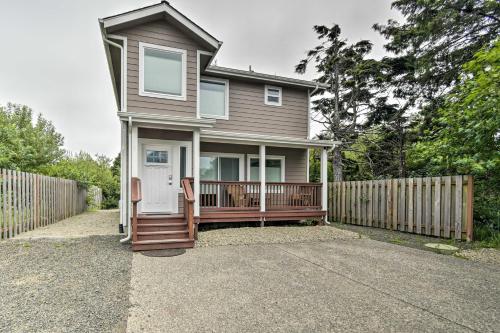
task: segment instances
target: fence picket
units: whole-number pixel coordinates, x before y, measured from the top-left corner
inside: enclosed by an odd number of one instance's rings
[[[462,237],[462,219],[463,199],[462,197],[463,193],[462,189],[463,183],[463,177],[461,176],[455,176],[456,187],[455,208],[455,226],[454,230],[455,234],[455,239],[461,239]]]
[[[408,224],[407,231],[411,233],[413,233],[414,227],[414,218],[413,214],[414,214],[413,210],[414,206],[414,198],[413,200],[414,194],[413,196],[414,190],[413,188],[414,184],[414,180],[415,179],[411,178],[408,181],[408,205],[407,203],[408,210],[407,208],[408,213],[407,218]]]
[[[21,233],[47,225],[80,213],[87,209],[86,202],[87,190],[79,187],[75,181],[39,175],[16,170],[0,169],[0,238],[7,239],[15,236]],[[101,197],[102,193],[101,189],[95,188],[91,194],[99,209],[102,201]]]
[[[443,218],[443,229],[445,239],[450,237],[451,212],[451,176],[446,176],[448,177],[444,177],[444,183],[445,183],[443,200],[444,208],[443,206],[444,211]]]
[[[412,233],[431,235],[448,238],[465,239],[470,240],[472,236],[472,206],[473,180],[471,176],[449,176],[445,177],[436,177],[359,181],[335,182],[330,193],[331,210],[329,214],[334,213],[335,218],[343,223],[384,228]]]
[[[433,222],[433,231],[434,229],[433,235],[438,237],[440,236],[441,226],[441,178],[437,177],[434,177],[435,187],[434,203]]]
[[[422,230],[422,214],[423,210],[422,203],[422,178],[417,178],[416,181],[417,188],[416,189],[416,232],[417,234],[421,234]]]

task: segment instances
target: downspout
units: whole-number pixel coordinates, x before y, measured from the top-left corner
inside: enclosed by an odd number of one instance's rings
[[[131,159],[132,149],[131,145],[132,141],[132,118],[130,115],[128,118],[128,130],[127,128],[128,136],[128,160],[127,158],[128,166],[128,170],[126,180],[127,178],[127,194],[125,202],[126,207],[127,207],[126,211],[127,225],[127,236],[119,241],[123,243],[130,241],[131,237],[132,237],[129,204],[130,204],[131,184],[130,179],[132,163]]]
[[[129,180],[131,172],[131,151],[132,153],[131,145],[131,141],[132,119],[129,115],[128,120],[128,126],[127,130],[128,142],[128,156],[127,161],[128,167],[127,174],[125,178],[127,181],[127,194],[124,203],[126,207],[125,218],[127,222],[127,237],[120,239],[121,243],[129,242],[132,236],[131,229],[130,213],[129,204],[129,200],[131,192],[131,183]],[[103,41],[108,44],[116,47],[120,49],[121,59],[121,66],[120,91],[120,111],[124,111],[124,98],[125,92],[124,81],[124,50],[123,46],[106,38],[103,35]]]

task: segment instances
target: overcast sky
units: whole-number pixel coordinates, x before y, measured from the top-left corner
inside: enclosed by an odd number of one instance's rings
[[[84,151],[114,156],[119,152],[119,126],[111,83],[97,21],[99,17],[104,17],[152,4],[154,1],[120,0],[60,0],[26,1],[0,0],[0,105],[13,102],[27,105],[53,122],[65,139],[65,148],[71,151]],[[351,42],[369,38],[374,44],[373,56],[378,58],[384,54],[383,46],[384,40],[370,27],[375,23],[385,23],[387,19],[397,17],[395,12],[390,10],[390,0],[209,0],[171,0],[170,4],[224,43],[217,57],[217,65],[245,69],[251,64],[254,71],[296,77],[294,67],[309,48],[316,46],[317,42],[312,26],[316,24],[339,24],[345,37]],[[308,79],[315,78],[312,72],[301,77]]]

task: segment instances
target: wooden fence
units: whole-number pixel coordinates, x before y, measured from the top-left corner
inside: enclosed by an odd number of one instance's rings
[[[329,183],[329,199],[328,216],[330,220],[343,223],[396,230],[405,232],[449,238],[472,240],[473,226],[473,178],[469,176],[449,176],[443,177],[376,180],[370,181],[350,181]]]
[[[76,181],[10,170],[0,169],[0,238],[6,239],[23,232],[35,229],[58,221],[80,213],[87,209],[87,189],[78,186]]]

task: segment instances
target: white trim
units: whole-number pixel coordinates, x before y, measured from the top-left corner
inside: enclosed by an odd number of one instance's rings
[[[196,128],[193,132],[193,150],[192,148],[193,155],[192,159],[193,163],[192,162],[193,170],[193,177],[194,197],[196,198],[194,204],[194,216],[199,218],[200,214],[200,199],[199,201],[200,195],[200,130]]]
[[[265,155],[266,160],[280,160],[281,162],[281,178],[280,182],[285,182],[285,156],[277,155]],[[259,155],[253,154],[247,154],[247,181],[251,181],[250,176],[250,159],[259,159],[259,164],[260,162],[260,153]],[[260,168],[260,163],[259,166]],[[262,180],[261,178],[260,181]]]
[[[190,117],[174,116],[163,115],[143,113],[126,112],[124,113],[118,113],[118,115],[121,119],[130,117],[137,123],[158,124],[156,125],[176,126],[192,128],[211,128],[215,124],[215,120],[211,119],[199,119]]]
[[[240,144],[248,144],[252,145],[261,144],[268,144],[273,146],[297,148],[320,147],[332,147],[336,142],[324,140],[318,140],[283,137],[257,134],[233,132],[228,132],[206,129],[202,129],[201,134],[202,141],[207,142],[233,143]]]
[[[199,120],[201,118],[200,113],[200,81],[201,73],[200,75],[201,70],[200,65],[201,67],[201,55],[207,55],[214,56],[214,54],[213,53],[201,50],[197,50],[197,92],[196,97],[197,95],[196,108],[196,116]]]
[[[228,120],[229,118],[229,80],[205,76],[202,76],[199,81],[198,85],[200,86],[201,81],[217,83],[223,83],[225,86],[225,111],[224,109],[225,114],[224,116],[201,114],[201,99],[200,102],[200,110],[198,110],[200,118],[213,119],[217,119]],[[199,88],[198,92],[201,92],[201,88]]]
[[[322,186],[322,210],[327,210],[328,208],[328,166],[327,168],[328,162],[328,151],[326,147],[325,146],[322,150],[321,155],[321,170],[320,174]]]
[[[266,163],[267,159],[266,154],[266,145],[259,145],[259,167],[260,189],[260,199],[259,197],[260,205],[260,211],[265,213],[266,209]],[[250,161],[251,157],[248,157],[247,161],[248,169],[248,180],[250,180],[250,174],[251,176],[250,167]],[[283,165],[284,161],[283,160],[281,168],[284,169]]]
[[[127,75],[128,41],[126,36],[110,34],[106,36],[109,39],[114,39],[121,40],[123,44],[121,51],[121,79],[120,77],[121,83],[121,103],[120,112],[126,112],[127,108]]]
[[[161,2],[160,4],[144,8],[130,12],[99,20],[103,23],[104,28],[108,28],[136,20],[142,19],[156,14],[163,13],[167,14],[176,20],[213,47],[217,49],[220,47],[221,42],[220,42],[171,6],[164,2]]]
[[[139,163],[139,158],[138,151],[139,147],[138,132],[138,127],[135,123],[132,127],[131,137],[132,143],[131,148],[132,146],[131,159],[132,163],[131,168],[131,177],[139,177],[139,171],[138,173]]]
[[[306,151],[307,156],[306,159],[306,182],[309,183],[310,179],[309,172],[310,174],[310,148],[307,148]]]
[[[245,178],[244,173],[245,175],[244,162],[245,158],[245,154],[230,153],[210,152],[200,152],[200,157],[214,157],[218,159],[222,157],[223,159],[224,157],[231,158],[238,158],[239,162],[239,181],[243,181]],[[219,160],[218,163],[218,176],[217,174],[218,179],[216,180],[220,180],[221,173],[220,162]]]
[[[264,97],[264,101],[265,105],[276,106],[282,106],[282,89],[281,87],[269,85],[265,85],[264,89],[265,89]],[[268,91],[269,89],[278,90],[279,94],[278,96],[279,100],[278,102],[272,102],[268,101],[269,94]]]
[[[308,88],[313,88],[318,87],[322,89],[327,89],[329,86],[325,84],[302,80],[260,73],[252,72],[241,70],[229,68],[216,66],[208,66],[205,71],[207,74],[223,75],[231,77],[245,78],[278,84]]]
[[[121,138],[120,161],[120,199],[119,203],[120,213],[120,223],[123,227],[127,225],[127,208],[128,204],[127,199],[127,153],[127,125],[125,121],[120,121],[121,129]]]
[[[168,47],[154,44],[139,42],[139,95],[141,96],[157,98],[179,100],[186,101],[187,79],[187,50]],[[144,52],[145,48],[153,49],[172,53],[181,54],[182,67],[181,90],[181,95],[176,95],[161,93],[148,92],[144,90]]]

